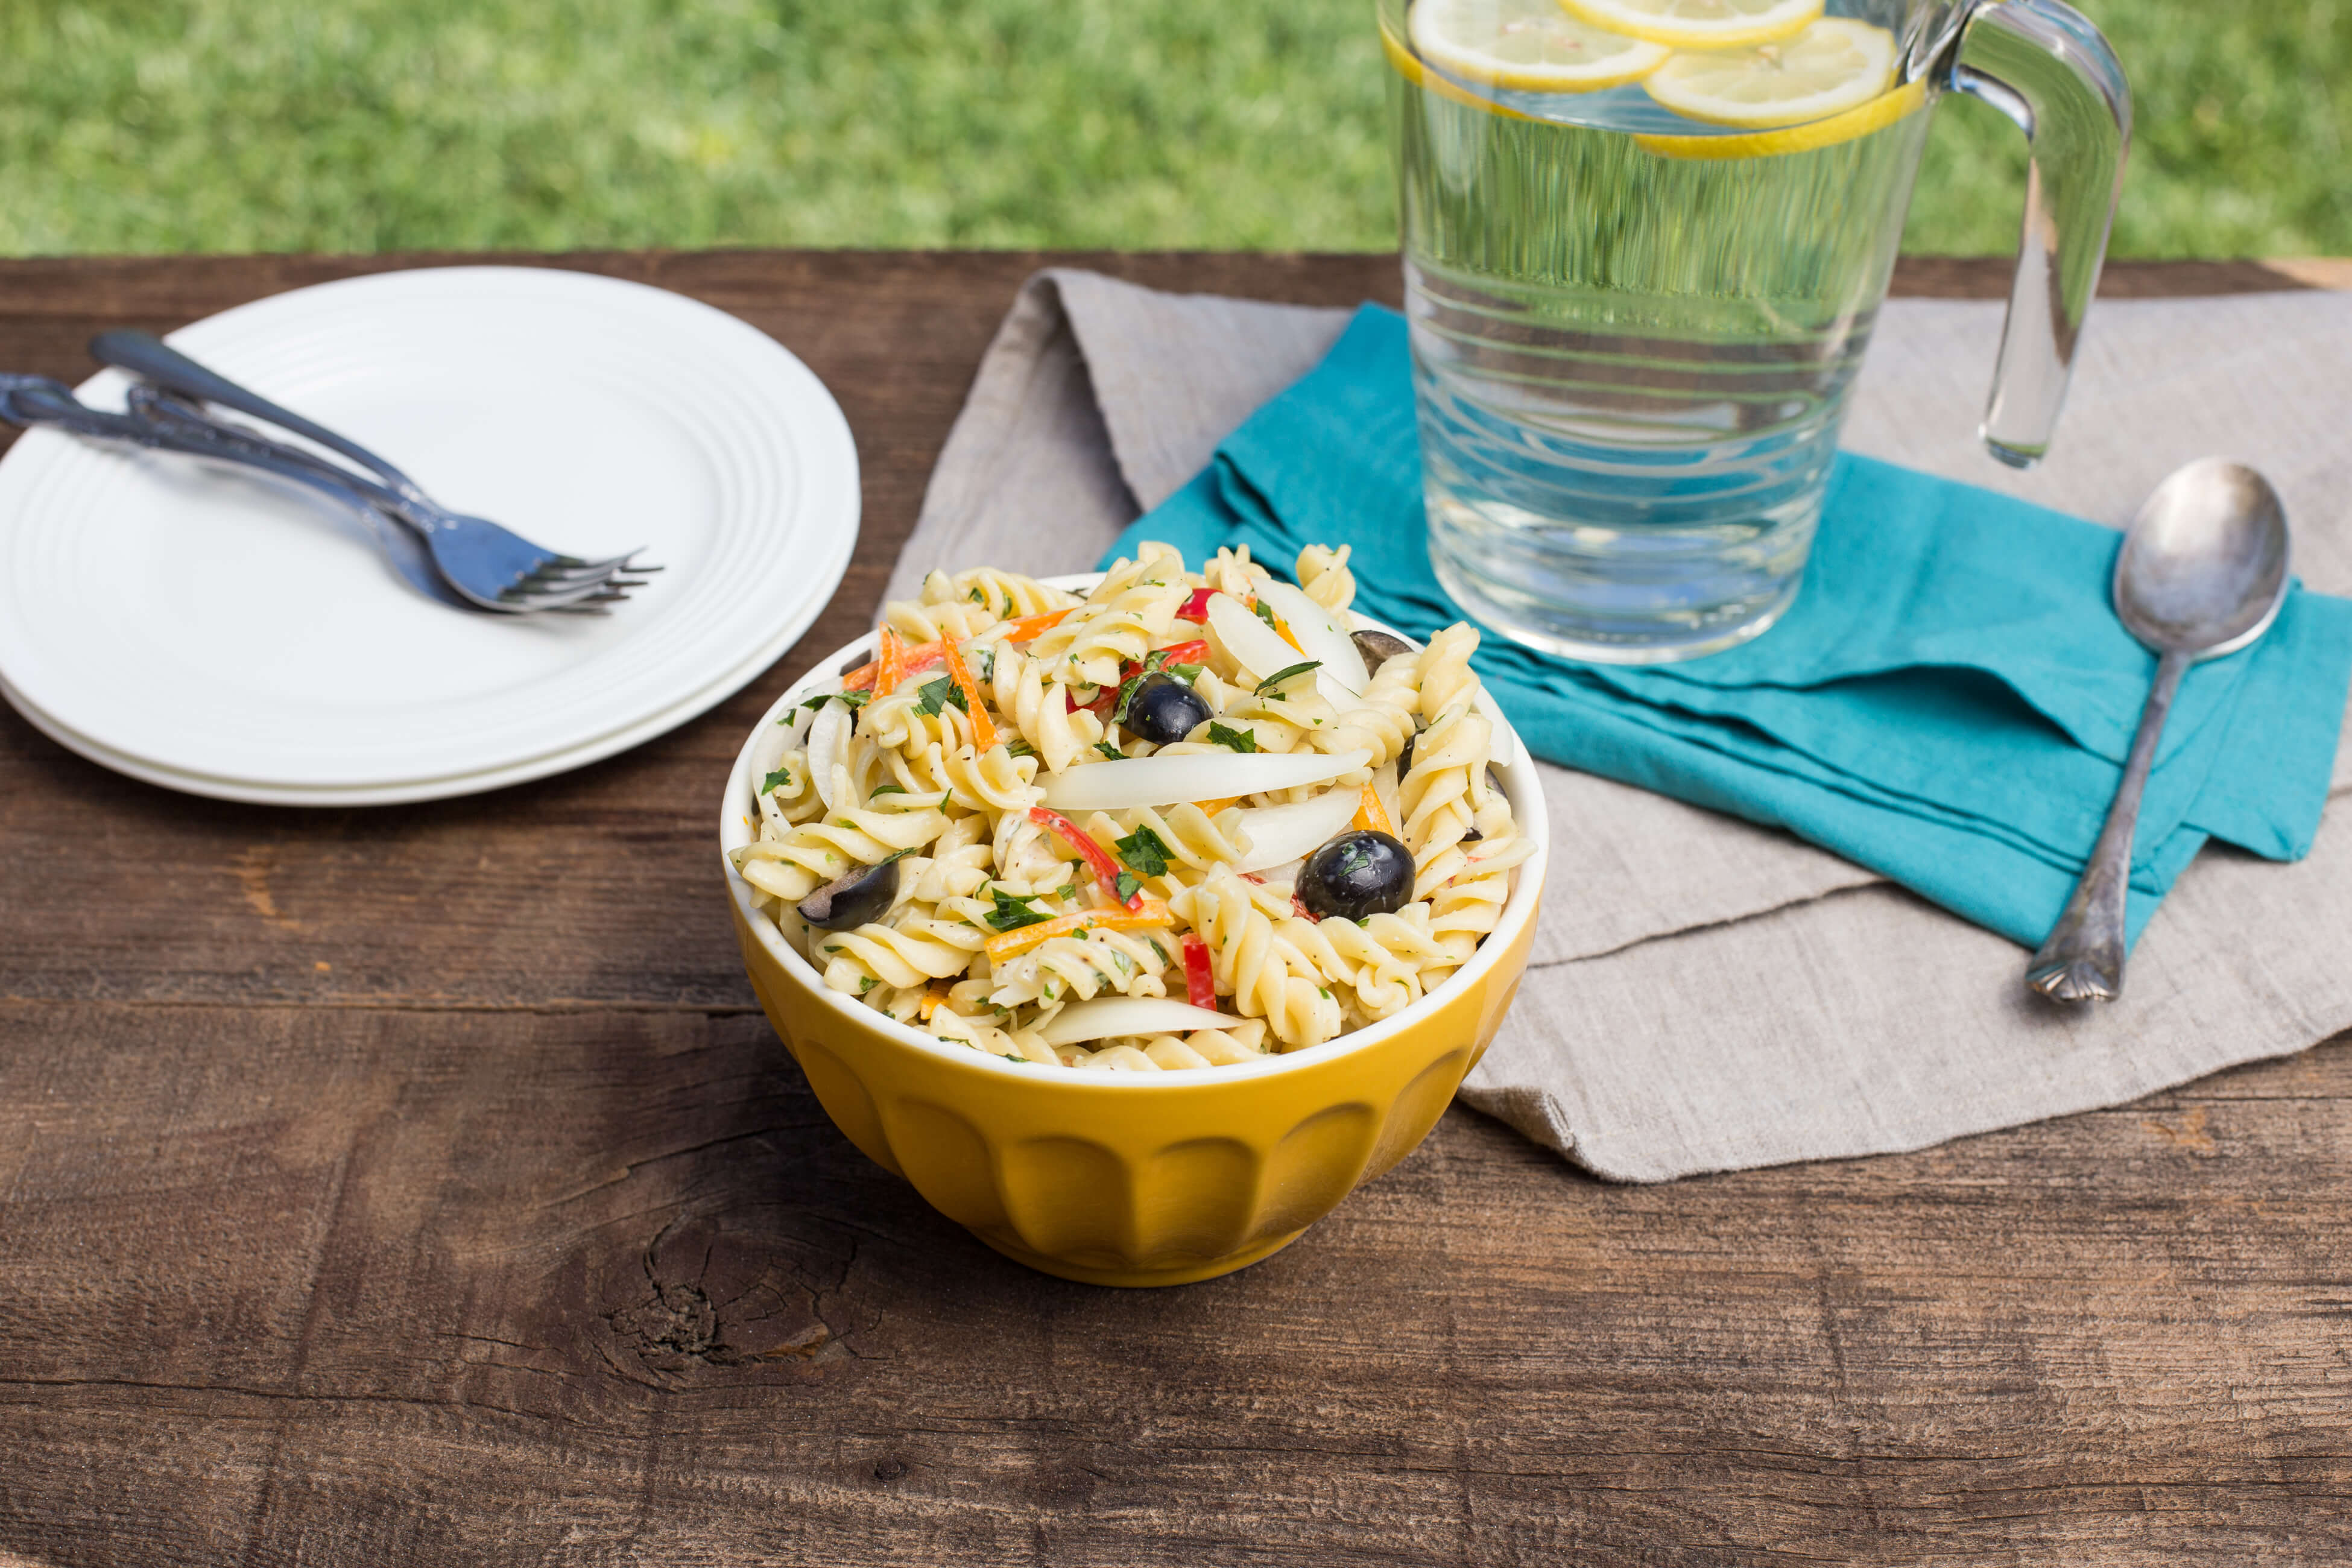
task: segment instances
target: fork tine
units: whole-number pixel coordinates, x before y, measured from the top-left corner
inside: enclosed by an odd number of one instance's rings
[[[543,584],[564,585],[607,580],[618,574],[637,570],[624,560],[618,563],[572,567],[558,567],[542,563],[523,574],[518,580],[519,586]]]
[[[601,582],[558,592],[515,592],[508,595],[506,602],[516,608],[526,611],[546,610],[576,604],[616,602],[627,596],[625,593]]]

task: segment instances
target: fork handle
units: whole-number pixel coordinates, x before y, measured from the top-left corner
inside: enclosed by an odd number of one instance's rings
[[[233,409],[264,420],[326,447],[373,471],[405,499],[425,501],[424,492],[401,470],[363,447],[244,387],[175,350],[150,332],[119,328],[99,333],[90,341],[89,351],[100,363],[125,370],[166,390]]]

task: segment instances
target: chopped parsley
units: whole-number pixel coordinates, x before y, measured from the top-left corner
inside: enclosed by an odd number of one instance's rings
[[[858,987],[858,993],[861,996],[871,991],[877,983],[877,978],[871,976],[861,977]]]
[[[969,712],[969,704],[961,689],[951,677],[942,676],[921,686],[919,689],[917,710],[926,715],[938,715],[950,702],[960,710]]]
[[[770,794],[780,788],[791,787],[792,776],[788,769],[779,768],[767,773],[759,793],[762,795]]]
[[[887,795],[903,795],[908,793],[904,786],[894,783],[877,785],[870,793],[870,797],[877,797]]]
[[[1129,836],[1113,840],[1121,860],[1142,877],[1154,878],[1166,875],[1172,854],[1166,843],[1148,826],[1139,827]]]
[[[1119,686],[1117,699],[1112,710],[1111,721],[1114,725],[1126,721],[1129,705],[1138,689],[1154,674],[1165,674],[1189,686],[1196,679],[1202,667],[1196,664],[1168,663],[1168,649],[1149,652],[1138,670]]]
[[[869,690],[823,693],[804,700],[800,706],[806,709],[818,709],[828,700],[838,701],[845,708],[854,710],[861,708],[870,701],[873,694]]]
[[[1026,1058],[1019,1055],[1000,1053],[1003,1059],[1020,1065],[1029,1065]]]
[[[1013,898],[1000,888],[991,888],[995,909],[985,917],[988,924],[1001,933],[1052,920],[1053,914],[1034,909],[1026,899]]]
[[[1278,620],[1269,605],[1260,598],[1252,607],[1255,613],[1268,627],[1279,633]]]
[[[1036,750],[1025,738],[1016,737],[1005,743],[1007,752],[1012,758],[1033,757],[1037,755]]]
[[[1208,740],[1212,742],[1237,752],[1253,753],[1259,750],[1254,732],[1245,728],[1235,730],[1213,720],[1209,723]]]
[[[1095,743],[1094,749],[1109,760],[1126,760],[1125,755],[1115,743],[1108,741],[1100,741]]]
[[[1289,679],[1319,668],[1320,660],[1307,660],[1286,668],[1262,680],[1255,689],[1257,695],[1269,695],[1276,700],[1286,700],[1286,693],[1275,689]]]
[[[975,585],[967,595],[969,601],[985,606],[987,603],[983,589],[980,585]]]
[[[977,681],[993,683],[995,674],[996,647],[992,644],[979,648],[981,664],[974,675]]]
[[[1140,889],[1141,884],[1137,878],[1126,871],[1121,871],[1115,879],[1114,889],[1116,897],[1122,903],[1128,902]]]

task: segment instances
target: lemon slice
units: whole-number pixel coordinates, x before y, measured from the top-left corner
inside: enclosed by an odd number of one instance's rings
[[[1568,11],[1596,26],[1676,47],[1710,49],[1736,47],[1769,41],[1799,32],[1822,16],[1823,0],[1557,0]]]
[[[1618,86],[1641,79],[1667,58],[1670,51],[1661,45],[1602,30],[1565,13],[1555,0],[1419,0],[1412,7],[1410,29],[1413,45],[1428,62],[1455,76],[1507,89],[1539,92],[1581,92]]]
[[[1747,128],[1794,125],[1850,111],[1885,93],[1893,80],[1895,47],[1892,33],[1853,18],[1824,18],[1787,39],[1727,51],[1678,51],[1644,80],[1644,89],[1657,103],[1686,118],[1710,123]]]

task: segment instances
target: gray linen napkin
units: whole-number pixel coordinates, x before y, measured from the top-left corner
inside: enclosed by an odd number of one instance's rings
[[[2336,806],[2307,860],[2283,868],[2216,847],[2185,874],[2138,945],[2126,997],[2099,1011],[2057,1011],[2023,992],[2021,950],[1795,837],[1579,773],[1539,764],[1555,843],[1541,927],[1518,1002],[1463,1097],[1604,1178],[1650,1182],[1707,1171],[1913,1149],[1969,1133],[2116,1103],[2242,1062],[2295,1052],[2352,1026],[2352,831]],[[1998,303],[1895,300],[1885,309],[1846,432],[1847,447],[2121,527],[2161,476],[2189,457],[2220,452],[2256,464],[2278,485],[2296,526],[2297,570],[2315,589],[2352,594],[2352,447],[2340,423],[2352,400],[2352,296],[2314,293],[2101,304],[2094,310],[2055,456],[2030,475],[1995,466],[1974,438],[2001,318]],[[1056,269],[1031,279],[998,332],[941,458],[888,594],[908,596],[931,567],[992,563],[1039,574],[1087,570],[1120,530],[1192,477],[1225,433],[1322,356],[1349,312],[1159,293],[1085,272]],[[2352,735],[2337,753],[2333,796],[2352,793]]]

